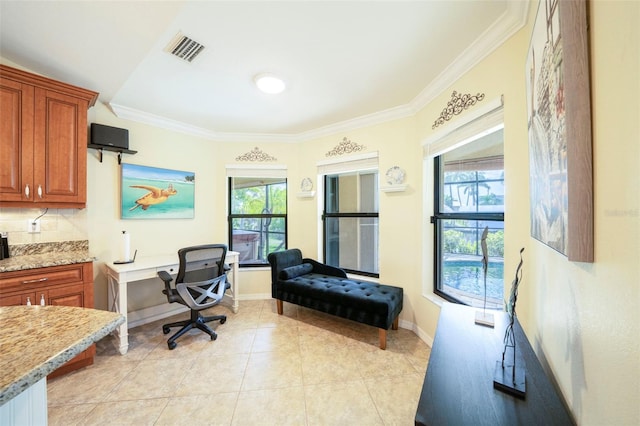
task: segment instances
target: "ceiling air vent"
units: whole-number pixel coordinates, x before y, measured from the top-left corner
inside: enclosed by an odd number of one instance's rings
[[[164,49],[166,51],[175,56],[188,62],[192,62],[199,53],[204,49],[203,45],[179,32]]]

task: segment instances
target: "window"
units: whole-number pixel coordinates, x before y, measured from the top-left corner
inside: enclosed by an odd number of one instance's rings
[[[324,259],[327,264],[345,269],[347,272],[376,277],[379,273],[378,256],[378,170],[365,170],[325,175],[324,180],[324,202],[323,221]]]
[[[435,228],[434,292],[447,300],[477,307],[484,307],[485,288],[482,258],[481,240],[484,229],[488,227],[487,245],[488,251],[488,263],[486,283],[486,308],[502,309],[503,304],[504,196],[503,130],[501,128],[467,144],[435,157],[434,162],[434,214],[431,220]]]
[[[267,255],[272,252],[287,249],[287,185],[286,178],[280,177],[269,177],[263,178],[234,176],[229,178],[229,249],[240,253],[240,267],[268,265]]]

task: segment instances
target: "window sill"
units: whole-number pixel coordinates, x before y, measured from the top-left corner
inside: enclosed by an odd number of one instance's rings
[[[423,297],[439,307],[440,308],[442,308],[443,304],[448,301],[434,293],[426,293],[428,294],[423,294]]]
[[[239,270],[240,272],[247,271],[269,271],[271,270],[270,266],[266,265],[267,266],[252,266],[246,265],[248,266],[239,265]]]
[[[403,192],[406,190],[407,186],[406,184],[395,184],[397,185],[393,185],[382,187],[379,189],[383,192]]]
[[[362,281],[377,283],[379,284],[379,278],[362,275],[348,273],[346,278]]]
[[[295,195],[299,198],[313,198],[315,195],[315,191],[303,191],[305,192],[300,192]]]

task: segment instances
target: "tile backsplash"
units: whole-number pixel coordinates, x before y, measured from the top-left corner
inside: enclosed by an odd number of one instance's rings
[[[50,208],[45,212],[45,208],[9,208],[1,207],[0,212],[0,232],[7,232],[10,245],[79,240],[88,240],[86,209],[56,209]],[[28,220],[32,220],[45,213],[40,219],[40,233],[29,233],[27,228]]]

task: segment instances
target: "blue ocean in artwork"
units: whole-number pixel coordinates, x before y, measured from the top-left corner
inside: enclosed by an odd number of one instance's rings
[[[128,164],[122,164],[121,195],[121,219],[159,219],[194,218],[195,173],[191,172],[165,169]]]

